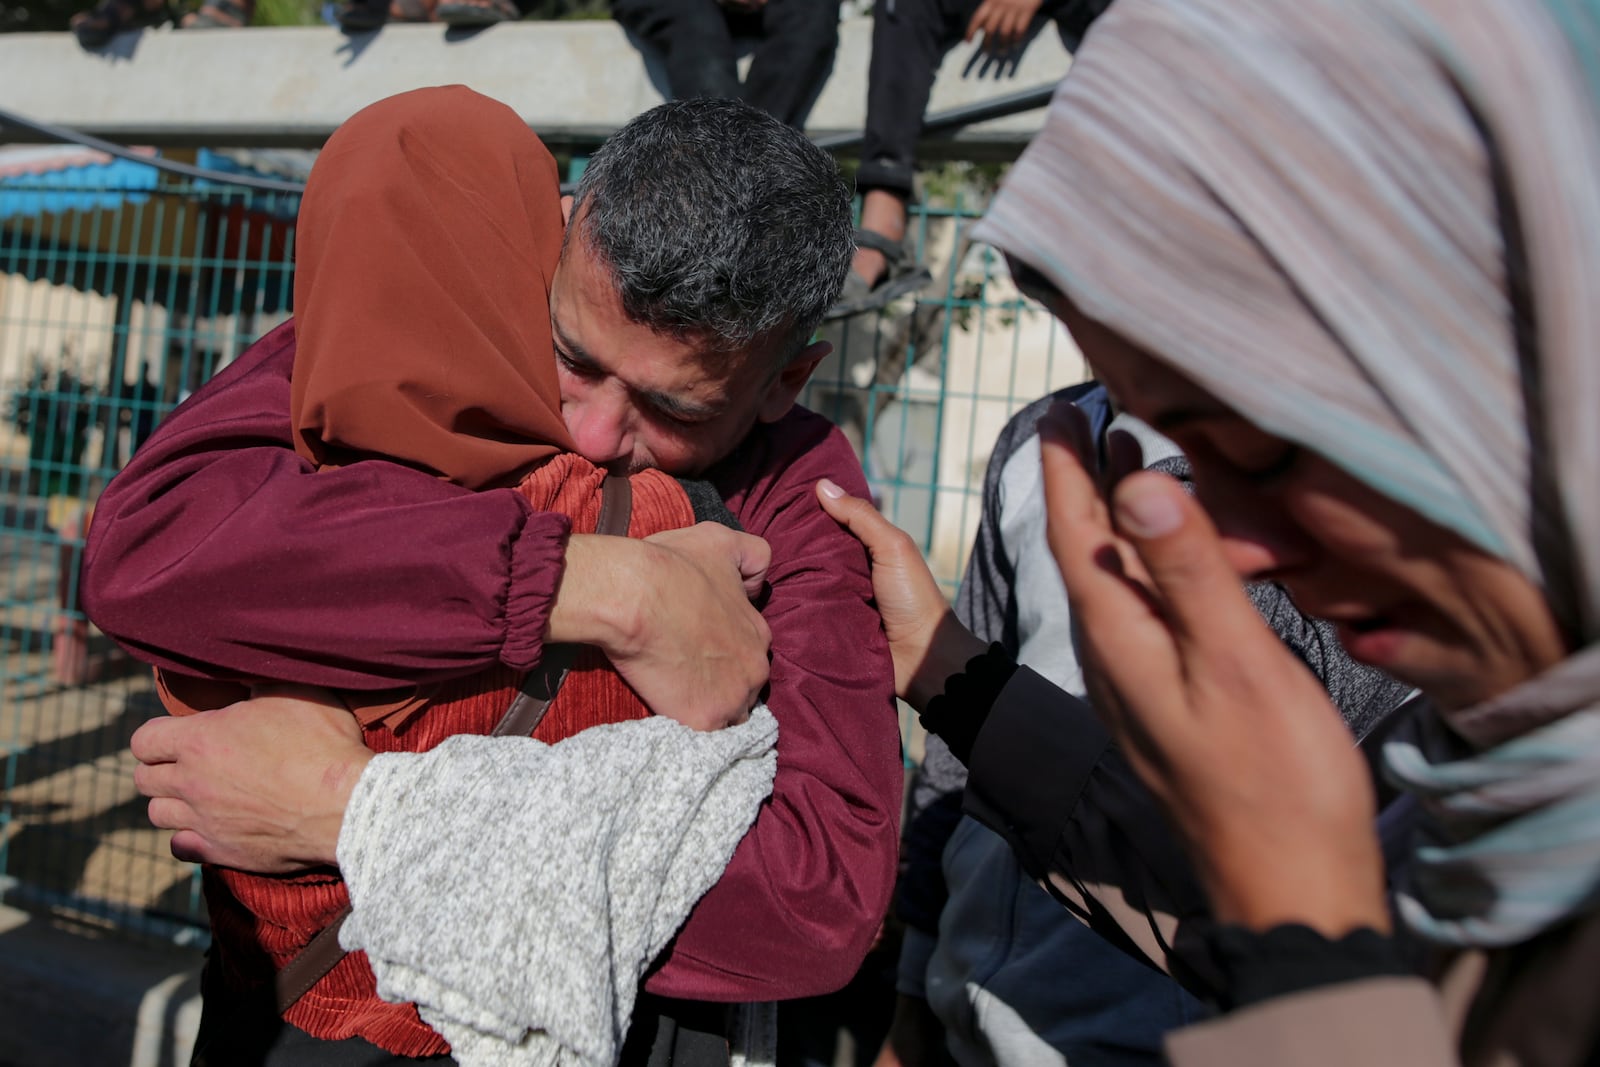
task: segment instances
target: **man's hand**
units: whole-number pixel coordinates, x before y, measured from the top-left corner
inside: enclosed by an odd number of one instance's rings
[[[639,542],[610,537],[576,535],[569,540],[564,577],[551,616],[548,639],[598,645],[651,711],[704,731],[744,722],[769,678],[771,633],[765,621],[749,601],[763,589],[771,551],[764,540],[709,522],[688,529],[663,532]]]
[[[1094,455],[1087,422],[1071,405],[1057,404],[1040,424],[1049,543],[1066,582],[1096,711],[1107,720],[1134,767],[1186,839],[1219,920],[1258,929],[1297,921],[1333,937],[1364,925],[1384,932],[1389,925],[1370,777],[1347,729],[1318,681],[1278,640],[1251,605],[1206,514],[1175,481],[1150,471],[1131,474],[1118,484],[1108,507],[1083,457]]]
[[[349,795],[373,753],[363,745],[357,720],[333,694],[306,686],[259,687],[256,698],[227,707],[180,718],[162,717],[143,724],[131,738],[131,750],[142,765],[135,770],[135,786],[150,799],[149,818],[157,827],[175,830],[170,849],[178,859],[216,864],[262,873],[285,873],[335,861],[337,841]]]
[[[994,57],[1008,55],[1022,43],[1041,4],[1041,0],[985,0],[972,17],[963,39],[969,43],[981,32],[983,36],[983,50]]]
[[[831,481],[817,483],[818,498],[824,510],[863,543],[869,554],[875,602],[881,615],[894,664],[896,693],[920,712],[942,689],[947,678],[963,670],[968,659],[983,652],[986,646],[959,622],[912,538],[889,522],[869,501],[847,495]]]

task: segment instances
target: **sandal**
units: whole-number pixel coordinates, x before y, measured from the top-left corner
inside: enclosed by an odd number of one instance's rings
[[[440,0],[436,10],[438,20],[455,27],[483,27],[509,21],[518,21],[523,16],[512,0]]]
[[[932,275],[925,266],[911,262],[903,245],[871,230],[857,229],[855,233],[855,246],[880,252],[886,259],[886,269],[876,283],[869,283],[853,271],[849,272],[839,298],[824,316],[824,321],[832,321],[884,308],[895,299],[921,289],[931,283]]]
[[[122,32],[161,25],[172,18],[166,0],[103,0],[90,11],[80,12],[72,16],[69,27],[83,48],[92,49],[103,47]]]
[[[199,9],[184,16],[180,24],[180,29],[235,29],[248,26],[253,18],[255,0],[205,0]]]

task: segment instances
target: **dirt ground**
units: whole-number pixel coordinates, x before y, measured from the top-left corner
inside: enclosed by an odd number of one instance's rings
[[[0,608],[0,864],[0,883],[7,899],[26,906],[52,906],[129,929],[167,936],[192,925],[204,929],[205,918],[193,867],[170,858],[166,834],[147,825],[144,800],[134,790],[128,739],[140,723],[161,712],[147,668],[132,662],[98,632],[90,632],[88,665],[93,681],[68,687],[57,681],[50,648],[62,614],[57,586],[58,546],[33,509],[12,504],[0,518],[0,563],[4,564],[6,598]]]

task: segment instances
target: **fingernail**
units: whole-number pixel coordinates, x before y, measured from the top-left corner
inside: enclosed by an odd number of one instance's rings
[[[818,486],[821,493],[830,499],[838,500],[846,495],[844,490],[828,479],[824,478],[819,481]]]
[[[1165,486],[1142,479],[1125,486],[1116,494],[1116,509],[1118,524],[1128,532],[1140,537],[1153,538],[1164,536],[1173,532],[1182,524],[1182,510]]]

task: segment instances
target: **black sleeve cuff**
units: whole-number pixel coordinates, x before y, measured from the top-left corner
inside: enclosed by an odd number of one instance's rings
[[[1222,977],[1221,1008],[1234,1011],[1272,998],[1319,987],[1380,976],[1410,976],[1393,939],[1370,928],[1359,928],[1335,941],[1302,924],[1285,924],[1260,932],[1236,926],[1216,926],[1206,937],[1210,954]]]
[[[1088,705],[1025,667],[1018,667],[994,703],[975,740],[968,763],[969,773],[964,810],[1010,841],[1029,877],[1042,878],[1049,872],[1063,831],[1111,739]]]
[[[970,659],[961,672],[946,678],[942,692],[930,699],[920,718],[925,729],[943,740],[952,754],[964,764],[969,764],[972,747],[997,698],[1018,668],[1014,659],[999,643],[994,643],[984,652]]]

